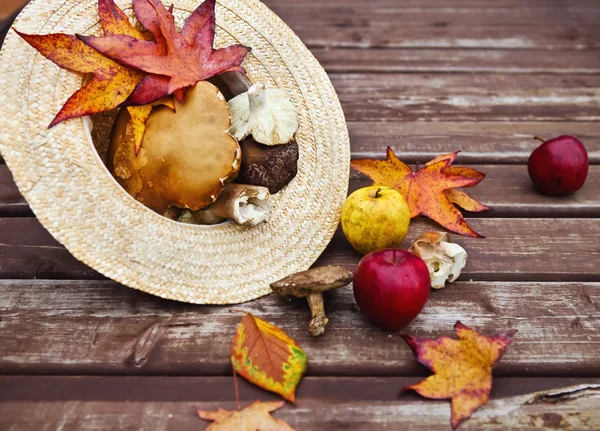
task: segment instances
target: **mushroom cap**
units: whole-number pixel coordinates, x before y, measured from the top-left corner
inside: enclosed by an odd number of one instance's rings
[[[155,108],[147,122],[141,150],[137,158],[134,153],[133,131],[128,111],[123,108],[114,125],[108,152],[108,168],[122,187],[135,198],[151,209],[163,215],[169,207],[188,208],[195,211],[214,203],[223,188],[237,177],[241,159],[241,150],[236,140],[226,132],[231,123],[227,104],[217,88],[204,80],[188,91],[184,104],[175,102],[176,111],[163,107]]]
[[[325,266],[304,271],[291,275],[271,284],[270,286],[274,293],[283,296],[305,297],[313,293],[318,293],[345,286],[353,281],[353,273],[344,268],[337,266]]]
[[[288,144],[273,146],[267,146],[256,142],[251,136],[240,142],[242,153],[242,161],[238,181],[245,184],[267,187],[272,195],[277,193],[291,181],[297,174],[298,170],[299,148],[297,142],[293,141]]]

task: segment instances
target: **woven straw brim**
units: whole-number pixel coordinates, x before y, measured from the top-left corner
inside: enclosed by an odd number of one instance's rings
[[[300,150],[299,173],[289,186],[275,196],[271,221],[254,228],[244,228],[232,223],[211,227],[184,225],[157,215],[133,199],[115,182],[86,136],[82,119],[68,121],[50,130],[47,126],[69,96],[81,86],[82,77],[59,68],[38,54],[12,31],[8,36],[0,56],[0,149],[20,190],[45,228],[77,258],[108,277],[133,288],[166,298],[193,303],[227,304],[244,302],[270,293],[269,283],[287,275],[310,267],[329,243],[338,225],[341,206],[347,194],[350,154],[348,134],[342,110],[334,90],[324,70],[292,31],[263,4],[255,0],[220,0],[216,6],[218,48],[238,42],[254,49],[244,64],[250,81],[284,89],[298,110],[301,126],[297,134]],[[35,0],[21,13],[14,26],[21,32],[36,34],[57,33],[99,34],[96,0]],[[178,26],[201,2],[191,0],[173,0]],[[132,17],[130,0],[116,1]]]

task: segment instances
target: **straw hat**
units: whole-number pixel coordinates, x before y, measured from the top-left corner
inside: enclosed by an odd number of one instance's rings
[[[248,301],[270,293],[269,284],[287,275],[310,267],[329,243],[338,225],[341,206],[347,194],[350,154],[348,134],[341,106],[326,73],[304,45],[278,17],[257,0],[219,0],[216,8],[217,26],[216,45],[220,47],[239,42],[254,49],[245,62],[249,80],[285,89],[298,110],[301,126],[296,137],[300,147],[299,173],[292,183],[274,197],[274,210],[270,222],[254,228],[244,228],[232,223],[211,227],[184,225],[157,215],[129,196],[109,174],[93,144],[88,139],[81,119],[67,121],[50,130],[46,127],[69,96],[81,86],[81,76],[62,70],[38,54],[14,33],[10,32],[0,55],[0,149],[20,190],[45,228],[77,258],[108,277],[133,288],[166,298],[193,303],[227,304]],[[23,32],[37,34],[56,33],[99,34],[96,0],[34,0],[20,15],[14,26]],[[178,25],[200,4],[199,0],[173,0]],[[94,129],[95,138],[106,136],[110,126],[99,122]],[[116,1],[132,17],[130,0]]]

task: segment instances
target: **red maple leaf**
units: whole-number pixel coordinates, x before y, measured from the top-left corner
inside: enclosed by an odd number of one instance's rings
[[[139,20],[154,36],[154,41],[142,40],[123,34],[109,35],[102,37],[78,36],[86,43],[108,57],[126,66],[140,70],[150,74],[136,89],[126,103],[133,104],[146,104],[157,100],[166,95],[175,94],[178,98],[182,98],[182,90],[199,82],[221,73],[231,71],[245,72],[241,65],[250,49],[241,45],[233,45],[220,49],[213,49],[215,30],[215,17],[214,12],[215,0],[207,0],[189,16],[181,32],[177,31],[172,13],[166,9],[160,0],[133,0],[134,11]]]

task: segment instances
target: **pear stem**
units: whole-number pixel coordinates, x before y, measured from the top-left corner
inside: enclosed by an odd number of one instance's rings
[[[535,136],[534,139],[538,140],[544,143],[546,142],[544,139],[538,136]]]

